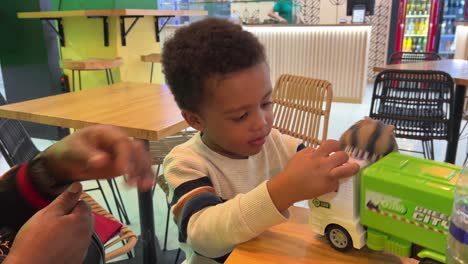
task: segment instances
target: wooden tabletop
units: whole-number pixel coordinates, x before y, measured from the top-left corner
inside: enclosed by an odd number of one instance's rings
[[[394,64],[374,67],[374,71],[378,72],[389,69],[414,70],[437,70],[446,72],[450,74],[454,80],[457,85],[461,85],[468,86],[468,60],[453,59],[454,60],[425,61],[416,63]]]
[[[396,263],[414,264],[418,262],[414,259],[400,258],[394,255],[378,252],[365,248],[361,250],[354,250],[344,253],[339,252],[331,248],[325,238],[312,232],[308,224],[309,208],[291,207],[290,210],[291,216],[288,222],[273,227],[258,237],[248,242],[238,245],[228,258],[225,264],[250,263],[289,263],[308,263],[312,264],[323,263]]]
[[[458,21],[460,22],[455,22],[455,25],[458,26],[468,26],[468,21]]]
[[[118,83],[113,85],[87,90],[67,93],[6,105],[0,107],[0,116],[8,118],[70,128],[81,128],[96,124],[108,124],[117,126],[125,130],[130,135],[136,138],[152,140],[158,140],[181,130],[188,126],[181,115],[180,110],[176,104],[170,91],[167,86],[141,83]]]
[[[18,18],[53,18],[74,17],[78,17],[82,16],[86,17],[109,16],[204,16],[208,15],[208,12],[203,10],[166,10],[144,9],[102,9],[100,10],[80,10],[64,11],[24,12],[20,12],[17,14]]]

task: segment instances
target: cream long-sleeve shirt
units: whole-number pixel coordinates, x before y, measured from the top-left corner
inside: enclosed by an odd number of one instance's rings
[[[283,222],[287,220],[288,212],[279,212],[273,203],[266,186],[267,181],[282,171],[291,157],[304,146],[298,139],[282,134],[274,128],[267,138],[261,152],[246,159],[232,159],[221,155],[213,151],[204,144],[199,133],[187,142],[176,147],[167,155],[164,164],[164,173],[170,189],[169,198],[171,202],[171,210],[179,229],[179,242],[186,255],[186,263],[222,263],[237,244],[247,241],[257,236],[270,227]]]

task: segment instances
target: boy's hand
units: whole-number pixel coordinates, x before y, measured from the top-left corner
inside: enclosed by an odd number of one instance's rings
[[[50,147],[39,155],[45,160],[47,168],[59,183],[68,183],[85,180],[94,179],[107,179],[125,174],[130,185],[138,185],[140,190],[149,190],[152,186],[154,178],[153,172],[151,168],[151,158],[149,152],[145,150],[143,142],[136,140],[131,140],[126,133],[116,127],[105,125],[97,125],[82,129],[66,137]]]
[[[50,263],[63,263],[78,264],[83,262],[85,255],[90,244],[93,227],[93,220],[89,206],[84,202],[79,200],[82,188],[80,183],[74,183],[48,206],[38,212],[30,219],[23,226],[18,233],[8,256],[4,264],[29,263],[47,264]]]
[[[351,176],[358,172],[360,166],[355,163],[346,163],[348,160],[348,155],[344,152],[339,150],[339,142],[334,140],[328,140],[323,142],[319,149],[306,148],[294,155],[289,162],[285,170],[267,183],[268,190],[272,199],[279,211],[284,211],[294,203],[299,201],[313,198],[338,189],[340,179]]]

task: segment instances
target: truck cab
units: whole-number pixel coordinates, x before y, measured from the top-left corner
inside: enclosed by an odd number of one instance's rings
[[[338,190],[318,197],[309,201],[310,214],[309,223],[313,231],[326,237],[330,242],[332,247],[338,250],[343,251],[352,248],[360,249],[366,245],[366,230],[360,223],[360,212],[359,208],[360,196],[360,173],[349,178],[341,180]]]

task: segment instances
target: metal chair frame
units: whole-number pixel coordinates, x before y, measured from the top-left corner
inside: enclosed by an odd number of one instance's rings
[[[451,136],[454,122],[452,117],[453,103],[454,82],[451,76],[445,72],[437,71],[386,70],[378,74],[375,81],[371,102],[370,117],[395,126],[395,137],[402,138],[421,140],[423,145],[423,154],[425,158],[434,159],[434,150],[432,140],[451,140]]]

